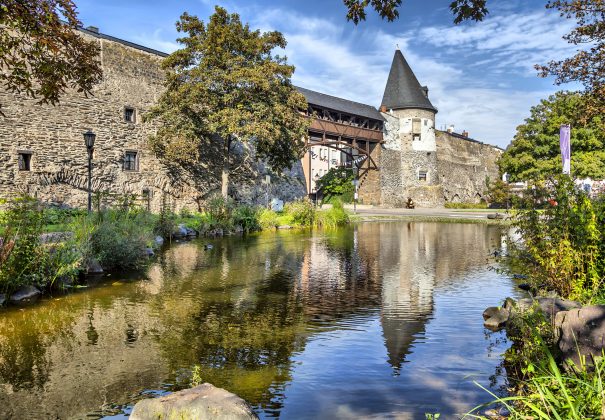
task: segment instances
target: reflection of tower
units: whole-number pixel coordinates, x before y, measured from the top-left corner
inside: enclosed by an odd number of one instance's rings
[[[399,247],[398,264],[391,267],[390,271],[386,271],[383,280],[382,303],[382,320],[383,333],[388,354],[388,363],[398,372],[408,353],[413,342],[419,334],[424,332],[425,325],[433,312],[433,292],[435,281],[435,259],[434,246],[431,239],[436,237],[436,232],[430,232],[435,229],[435,225],[419,224],[409,224],[395,233],[399,235]],[[388,266],[385,260],[384,267]]]

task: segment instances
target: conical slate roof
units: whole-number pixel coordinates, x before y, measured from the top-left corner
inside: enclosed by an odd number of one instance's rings
[[[399,49],[395,53],[384,94],[381,105],[389,109],[425,109],[437,112],[437,110],[431,103],[426,93],[426,89],[421,86],[408,63]]]

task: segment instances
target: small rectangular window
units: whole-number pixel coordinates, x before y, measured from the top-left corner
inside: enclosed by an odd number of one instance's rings
[[[419,171],[418,174],[418,180],[424,182],[428,181],[427,180],[427,171]]]
[[[421,139],[421,135],[419,134],[413,134],[413,141],[420,141]]]
[[[412,121],[412,133],[415,134],[420,134],[421,132],[421,119],[419,118],[413,118]]]
[[[126,122],[135,123],[135,119],[136,117],[134,108],[126,107],[124,110],[124,118]]]
[[[127,151],[125,154],[124,159],[123,170],[126,171],[138,171],[138,152],[134,151]]]
[[[18,169],[21,171],[30,171],[31,169],[31,161],[32,153],[30,152],[19,152],[18,157]]]

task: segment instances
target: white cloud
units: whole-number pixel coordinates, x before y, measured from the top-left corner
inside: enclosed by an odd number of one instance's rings
[[[570,22],[560,18],[556,13],[543,10],[522,14],[504,9],[480,23],[457,26],[426,26],[417,31],[392,34],[362,25],[349,32],[344,20],[333,22],[324,18],[298,14],[286,9],[260,9],[253,5],[238,5],[228,10],[240,13],[243,21],[250,21],[251,27],[263,30],[281,30],[288,42],[285,52],[289,61],[297,67],[294,77],[295,84],[325,93],[369,104],[379,107],[396,44],[398,44],[422,84],[429,85],[431,101],[439,108],[437,127],[454,123],[457,131],[468,130],[474,139],[506,147],[514,135],[516,126],[522,123],[529,113],[529,108],[556,90],[536,78],[533,64],[567,56],[574,51],[560,37],[570,29]],[[140,36],[135,42],[167,52],[174,51],[179,45],[168,39],[168,31],[157,30],[153,34]]]
[[[152,34],[148,34],[144,33],[138,35],[134,37],[133,42],[138,43],[146,47],[158,50],[159,51],[167,53],[171,53],[179,48],[179,44],[172,40],[168,40],[164,33],[163,29],[156,29]]]
[[[453,123],[458,131],[465,129],[478,140],[505,147],[514,135],[516,127],[529,115],[529,108],[556,90],[543,87],[537,78],[533,65],[569,55],[571,49],[560,37],[570,29],[570,23],[560,19],[556,14],[543,11],[522,15],[501,10],[498,16],[473,25],[426,27],[415,33],[389,34],[359,27],[352,37],[347,38],[341,26],[324,19],[304,17],[282,9],[264,12],[253,24],[266,29],[278,29],[284,33],[289,43],[286,50],[290,62],[297,66],[294,82],[311,89],[379,107],[396,43],[400,47],[421,83],[429,85],[431,101],[438,107],[437,127]],[[513,72],[520,78],[531,78],[524,83],[507,79]],[[422,49],[419,45],[423,42],[432,47]],[[535,87],[523,88],[523,83]]]

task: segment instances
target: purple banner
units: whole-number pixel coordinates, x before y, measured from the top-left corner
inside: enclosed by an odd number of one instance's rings
[[[570,125],[566,124],[560,126],[560,145],[563,167],[563,174],[570,174],[571,152],[570,127]]]

